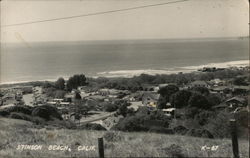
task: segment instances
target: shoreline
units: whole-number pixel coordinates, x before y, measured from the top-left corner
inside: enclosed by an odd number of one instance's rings
[[[113,78],[130,78],[141,75],[141,74],[158,75],[166,75],[182,73],[188,73],[199,72],[198,70],[203,68],[206,67],[225,68],[230,68],[237,67],[237,68],[250,66],[249,65],[249,60],[239,60],[235,61],[231,61],[215,63],[210,63],[202,65],[195,66],[175,67],[167,69],[151,69],[131,70],[119,70],[111,71],[97,72],[96,75],[90,76],[85,76],[88,78],[96,78],[100,77]],[[66,81],[69,77],[58,76],[57,78],[53,79],[47,79],[24,81],[13,81],[0,83],[0,86],[4,86],[20,84],[26,84],[34,82],[54,82],[56,81],[58,77],[63,77]]]

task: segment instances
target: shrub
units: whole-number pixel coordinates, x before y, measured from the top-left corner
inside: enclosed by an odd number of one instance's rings
[[[207,98],[208,100],[210,105],[212,106],[219,105],[221,102],[221,97],[219,97],[219,96],[214,94],[210,94],[210,96],[209,94]]]
[[[107,112],[112,112],[117,110],[118,108],[118,106],[114,104],[110,104],[112,103],[104,105],[104,110]]]
[[[32,110],[32,115],[35,116],[37,116],[45,119],[46,120],[50,120],[54,118],[56,118],[60,120],[62,120],[62,118],[60,114],[56,108],[48,105],[45,105],[41,106],[35,107],[33,111]]]
[[[118,132],[106,132],[103,136],[103,137],[106,141],[111,142],[120,141],[122,138],[121,134],[120,136]]]
[[[188,129],[185,127],[180,125],[173,128],[174,133],[182,135],[185,135],[187,133]]]
[[[205,96],[209,95],[209,89],[205,87],[196,87],[192,88],[192,90],[201,94]]]
[[[187,134],[187,135],[197,137],[212,138],[213,138],[215,137],[211,134],[212,133],[205,129],[192,129],[188,131]]]
[[[159,110],[155,111],[148,111],[150,110],[146,107],[142,107],[138,109],[138,110],[135,114],[131,115],[127,115],[125,118],[120,120],[112,129],[116,130],[127,131],[149,131],[151,127],[156,126],[164,128],[168,127],[169,123],[169,118],[163,114],[163,112]],[[163,129],[151,129],[153,130],[157,130],[165,130]],[[159,125],[155,125],[156,122]],[[164,131],[167,132],[167,130]]]
[[[135,115],[137,116],[133,116],[127,117],[125,118],[120,120],[116,125],[111,128],[115,130],[128,131],[147,131],[148,129],[148,128],[144,126],[144,117],[142,116]]]
[[[194,117],[194,120],[198,121],[198,123],[202,126],[208,123],[208,121],[211,117],[212,120],[215,116],[214,112],[205,110],[202,110],[197,113],[196,114]]]
[[[166,128],[162,127],[154,127],[156,126],[152,127],[149,128],[149,132],[159,133],[170,134],[174,134],[174,131],[171,129]]]
[[[200,108],[203,109],[209,109],[210,107],[210,105],[206,97],[200,94],[196,93],[195,93],[190,97],[189,102],[189,106],[194,107]]]
[[[65,87],[65,82],[64,78],[61,77],[59,78],[58,79],[55,83],[55,87],[58,89],[63,90]]]
[[[10,113],[13,112],[21,113],[29,115],[31,115],[32,109],[33,108],[29,106],[17,105],[18,106],[13,106],[5,109],[6,111]]]
[[[235,117],[239,125],[243,127],[248,128],[248,121],[250,114],[247,110],[243,110],[239,111],[239,112],[235,114]]]
[[[170,97],[170,102],[172,106],[176,108],[180,108],[184,107],[188,105],[188,102],[192,94],[190,91],[184,90],[180,90],[182,91],[179,91],[174,94]]]
[[[221,111],[215,116],[208,119],[208,123],[203,127],[206,129],[208,129],[215,138],[229,138],[230,136],[230,128],[229,119],[231,118],[230,113],[223,111]]]
[[[33,122],[38,125],[45,125],[45,123],[46,123],[44,119],[40,117],[33,117],[32,119],[32,123]]]
[[[78,128],[78,129],[93,130],[106,131],[106,128],[105,128],[99,124],[92,123],[88,123],[84,125],[82,125],[79,127]]]
[[[4,110],[0,110],[0,116],[4,116],[4,117],[9,115],[10,113],[8,111]]]
[[[56,90],[55,93],[55,98],[59,98],[63,99],[66,93],[66,91],[62,90]]]
[[[28,121],[32,121],[32,117],[28,115],[22,113],[12,112],[9,117],[15,119],[19,119]]]
[[[196,114],[200,112],[200,110],[196,107],[189,107],[184,109],[184,114],[186,119],[191,118],[195,118]]]

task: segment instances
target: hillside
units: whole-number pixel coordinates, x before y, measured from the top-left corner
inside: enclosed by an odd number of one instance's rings
[[[105,156],[110,157],[163,157],[172,156],[177,153],[186,157],[192,157],[196,156],[201,157],[232,157],[231,142],[229,139],[218,140],[214,139],[208,139],[173,135],[169,135],[140,132],[132,132],[128,133],[124,132],[117,132],[115,133],[103,131],[68,130],[64,129],[42,128],[38,129],[31,123],[26,121],[6,118],[0,118],[0,157],[78,157],[98,157],[97,138],[104,136],[105,152]],[[248,157],[248,140],[239,140],[239,142],[241,157]],[[16,148],[20,145],[43,145],[41,150],[17,150]],[[62,145],[67,146],[72,150],[59,151],[52,151],[48,150],[49,145]],[[76,147],[81,146],[95,146],[95,149],[87,151],[86,150],[78,151]],[[206,150],[200,150],[205,145],[208,147],[215,146],[219,146],[216,151]]]

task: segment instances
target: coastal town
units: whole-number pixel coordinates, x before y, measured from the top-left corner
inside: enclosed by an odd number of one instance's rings
[[[5,116],[4,110],[17,106],[37,107],[47,105],[57,109],[63,120],[73,122],[79,126],[89,123],[99,124],[107,130],[109,130],[122,119],[127,116],[121,114],[119,106],[121,105],[125,105],[126,112],[131,111],[135,113],[139,108],[144,107],[151,111],[160,111],[169,119],[179,117],[181,109],[180,105],[172,103],[179,101],[173,101],[173,99],[167,99],[161,104],[164,94],[159,92],[163,89],[167,91],[166,87],[175,87],[179,89],[168,96],[178,92],[187,92],[196,91],[202,94],[201,96],[207,95],[211,96],[212,100],[216,102],[212,105],[211,109],[215,111],[228,111],[228,113],[236,113],[240,111],[249,110],[247,107],[249,88],[249,79],[245,74],[230,78],[222,79],[218,78],[214,78],[210,80],[197,80],[183,84],[172,83],[150,84],[145,84],[132,90],[128,88],[106,88],[108,87],[94,88],[90,84],[78,85],[70,90],[66,90],[67,82],[63,81],[60,90],[51,87],[51,83],[46,83],[46,82],[39,86],[33,85],[18,85],[3,87],[1,88],[0,109],[0,115]],[[205,68],[201,71],[194,72],[198,74],[214,73],[216,71],[226,71],[224,69]],[[227,68],[233,71],[238,71],[247,72],[249,67],[243,67],[241,68]],[[7,117],[15,118],[16,115],[6,114]],[[180,100],[185,98],[175,98]]]

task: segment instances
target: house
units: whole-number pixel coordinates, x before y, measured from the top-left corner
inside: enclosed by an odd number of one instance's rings
[[[222,93],[220,94],[225,93],[223,92],[227,89],[230,90],[230,88],[226,86],[216,86],[218,87],[213,87],[210,89],[210,93]]]
[[[248,93],[250,89],[250,87],[248,86],[238,86],[234,85],[233,87],[232,85],[232,89],[233,93],[242,94],[248,94]]]
[[[105,101],[103,100],[107,97],[100,95],[93,95],[86,97],[87,100],[91,100],[100,101]]]
[[[142,104],[145,106],[152,107],[156,107],[157,105],[158,100],[160,96],[160,94],[153,92],[144,92],[144,94],[142,96]]]
[[[230,108],[234,108],[241,107],[245,106],[247,103],[247,102],[244,98],[238,97],[234,97],[230,99],[229,99],[226,101],[225,102]]]
[[[135,110],[136,111],[139,107],[143,106],[142,102],[140,101],[134,101],[129,103],[132,105],[128,106],[128,108],[131,108]]]
[[[209,83],[216,87],[219,86],[224,86],[226,83],[226,81],[219,79],[212,79],[214,80],[210,80]]]
[[[84,91],[86,88],[86,86],[80,86],[76,88],[78,89],[76,90],[80,91]]]
[[[162,109],[162,110],[164,113],[164,115],[169,116],[174,116],[176,108],[170,108],[166,109]]]
[[[211,86],[205,81],[198,80],[193,82],[192,81],[189,85],[189,88],[198,87],[204,87],[208,88]]]
[[[103,96],[112,95],[117,95],[121,92],[120,91],[115,89],[111,89],[103,88],[104,89],[100,89],[98,92],[98,94]]]
[[[74,100],[75,96],[75,94],[71,93],[69,93],[64,96],[64,101],[68,102],[72,102]]]
[[[12,94],[8,93],[4,96],[3,96],[1,100],[2,100],[2,105],[15,104],[19,101],[16,100],[16,95],[11,93]]]

